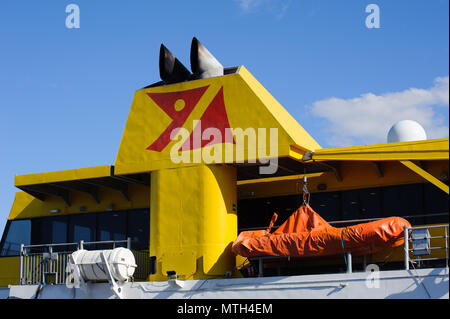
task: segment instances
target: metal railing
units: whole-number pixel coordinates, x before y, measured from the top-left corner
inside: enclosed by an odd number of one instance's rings
[[[449,246],[448,241],[448,231],[449,225],[445,224],[443,225],[424,226],[418,227],[409,227],[405,226],[404,231],[404,266],[406,270],[409,270],[410,263],[415,269],[414,263],[420,265],[424,261],[445,260],[445,265],[448,269],[448,260],[449,256],[448,251]],[[427,235],[418,240],[425,240],[427,243],[426,247],[421,247],[422,252],[424,249],[426,252],[422,254],[418,255],[414,254],[416,250],[414,247],[414,239],[412,235],[415,230],[425,230]],[[445,251],[445,256],[439,257],[435,257],[423,258],[422,255],[432,255],[432,252],[438,250]],[[444,231],[444,235],[435,236],[431,236],[429,232],[430,229],[438,229],[443,227]],[[444,243],[444,246],[433,246],[433,239],[443,239]],[[410,257],[411,253],[414,257]]]
[[[257,272],[258,277],[264,277],[264,260],[275,261],[280,261],[284,260],[291,261],[291,256],[259,256],[257,257],[252,257],[248,258],[249,261],[253,261],[258,263]],[[350,251],[344,252],[346,268],[346,273],[353,273],[353,267],[352,254]],[[281,265],[278,263],[276,268],[278,277],[281,275]],[[366,256],[364,255],[362,256],[363,262],[363,268],[366,269]],[[295,257],[292,258],[295,259]]]
[[[125,244],[127,248],[131,250],[131,238],[124,240],[119,240],[87,242],[81,241],[77,243],[44,244],[36,245],[20,245],[20,274],[19,285],[45,284],[49,283],[56,284],[65,284],[67,275],[66,269],[70,256],[74,251],[91,247],[95,247],[99,245],[103,246],[108,245],[114,249],[120,244]],[[132,250],[135,257],[136,263],[138,266],[133,277],[137,279],[145,280],[148,275],[148,251],[142,251]]]
[[[409,271],[410,264],[415,268],[419,268],[424,261],[430,261],[445,260],[445,267],[448,267],[449,251],[449,245],[448,241],[449,237],[449,224],[444,224],[442,225],[437,225],[414,227],[409,227],[405,226],[404,231],[404,268]],[[290,262],[291,257],[269,256],[261,256],[259,257],[253,257],[248,259],[257,263],[257,272],[259,277],[264,277],[264,261],[269,260],[273,261],[286,259]],[[418,240],[425,240],[428,244],[424,247],[417,248],[413,246],[413,241],[417,240],[413,238],[412,233],[418,230],[427,230],[426,236]],[[351,252],[345,252],[346,273],[353,273],[352,256]],[[439,229],[443,230],[437,235],[432,236],[429,231],[433,229],[435,233]],[[364,254],[362,258],[363,269],[366,269],[366,256]],[[280,276],[280,269],[278,264],[277,273]],[[439,255],[436,251],[442,251]],[[436,242],[439,238],[441,242]],[[416,252],[420,250],[420,255]],[[411,253],[413,257],[409,257]]]

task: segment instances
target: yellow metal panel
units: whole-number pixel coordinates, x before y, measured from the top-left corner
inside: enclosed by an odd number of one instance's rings
[[[39,201],[32,196],[26,193],[22,192],[16,192],[15,197],[8,219],[11,219],[9,220],[20,218],[21,214],[29,207],[33,205],[32,203],[38,204]],[[25,218],[27,217],[22,217]]]
[[[25,175],[21,175],[15,176],[15,186],[20,186],[60,182],[83,179],[97,178],[111,176],[111,165],[103,166],[76,169],[60,171],[41,173]]]
[[[197,269],[197,252],[190,250],[180,250],[178,251],[169,251],[161,255],[162,275],[167,274],[168,271],[176,271],[178,275],[181,275],[185,277],[191,277],[196,273]]]
[[[401,163],[422,177],[448,194],[449,194],[449,186],[448,186],[415,164],[410,161],[400,161]]]
[[[296,144],[297,148],[306,151],[314,151],[322,148],[309,134],[283,107],[262,85],[244,66],[241,66],[239,73],[247,84],[252,92],[257,95],[259,99],[263,102],[267,110],[272,113],[273,117],[277,120],[280,125],[293,140],[292,144]],[[258,112],[256,110],[250,111],[249,114]]]
[[[203,177],[204,186],[203,195],[203,224],[205,245],[203,249],[204,253],[203,258],[203,272],[208,275],[215,275],[224,276],[227,271],[231,271],[235,265],[235,258],[231,252],[231,245],[237,236],[237,203],[236,180],[237,170],[233,167],[221,165],[205,167]]]
[[[236,171],[233,167],[196,165],[198,166],[159,170],[153,173],[151,179],[152,186],[151,197],[150,236],[150,256],[156,256],[158,273],[150,276],[151,280],[168,280],[163,270],[175,270],[181,279],[198,279],[224,275],[226,271],[234,269],[235,260],[230,248],[237,235],[236,194]]]
[[[176,152],[186,138],[165,141],[165,145],[159,150],[148,149],[154,142],[160,139],[163,133],[174,121],[157,102],[150,98],[151,94],[170,93],[175,96],[181,92],[206,88],[193,109],[181,126],[191,134],[194,128],[194,121],[200,120],[215,100],[219,93],[223,91],[223,102],[225,110],[225,116],[231,129],[252,129],[257,133],[259,129],[265,129],[266,135],[266,149],[268,154],[270,143],[269,133],[271,128],[278,129],[278,157],[289,156],[291,152],[291,145],[297,145],[297,151],[306,150],[312,151],[321,147],[264,88],[245,68],[241,67],[239,73],[212,78],[185,82],[149,88],[136,91],[131,107],[115,163],[115,174],[129,174],[192,165],[194,158],[203,151],[210,151],[214,153],[217,147],[223,148],[223,154],[227,151],[231,151],[234,156],[230,159],[222,156],[220,161],[213,163],[228,163],[240,160],[250,160],[268,158],[264,154],[260,156],[251,154],[247,142],[243,156],[237,156],[236,144],[224,143],[205,147],[199,150],[186,151],[191,157],[191,163],[174,163],[171,158],[172,148]],[[178,111],[176,102],[188,100],[184,92],[174,104],[174,109]],[[221,118],[213,125],[221,126]],[[259,147],[258,135],[254,147]],[[265,144],[261,143],[261,150]],[[204,163],[200,155],[200,161]]]
[[[386,161],[387,160],[449,160],[449,138],[439,139],[421,141],[405,142],[358,146],[324,149],[316,150],[313,154],[312,159],[317,161],[344,160]]]
[[[20,269],[20,257],[0,257],[0,287],[6,287],[9,285],[19,285],[20,275],[19,273]]]

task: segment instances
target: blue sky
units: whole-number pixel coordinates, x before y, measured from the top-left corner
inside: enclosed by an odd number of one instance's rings
[[[188,67],[190,42],[194,35],[226,66],[244,65],[323,147],[339,146],[385,142],[388,128],[395,122],[406,117],[420,122],[432,138],[448,137],[449,4],[447,0],[405,0],[361,1],[312,0],[146,1],[142,0],[126,1],[79,0],[61,1],[33,1],[1,0],[0,8],[0,230],[4,227],[14,196],[14,175],[113,164],[135,90],[159,80],[158,65],[159,46],[162,42]],[[68,29],[65,25],[67,14],[64,9],[72,2],[80,7],[80,29]],[[368,14],[364,9],[372,2],[380,7],[380,29],[368,29],[364,23]]]

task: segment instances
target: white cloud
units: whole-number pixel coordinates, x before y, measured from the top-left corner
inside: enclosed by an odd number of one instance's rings
[[[292,0],[235,0],[238,2],[239,6],[244,13],[248,13],[253,11],[258,8],[262,8],[268,12],[275,15],[276,18],[279,19],[283,17],[287,11],[287,10],[291,4]]]
[[[240,4],[239,5],[243,11],[249,11],[259,6],[263,3],[264,0],[238,0],[236,1]]]
[[[330,146],[340,146],[366,144],[385,143],[387,134],[392,125],[400,120],[408,119],[417,121],[425,128],[428,138],[439,138],[448,137],[448,119],[445,123],[444,118],[448,118],[449,94],[449,76],[434,79],[434,86],[428,89],[411,88],[403,91],[376,95],[371,92],[352,99],[342,99],[334,97],[315,102],[310,109],[313,115],[326,119],[330,125],[327,129],[329,136],[327,141]]]

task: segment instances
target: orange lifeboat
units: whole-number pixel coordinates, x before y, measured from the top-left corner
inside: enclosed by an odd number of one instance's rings
[[[385,248],[398,246],[404,244],[404,226],[411,226],[407,220],[399,217],[392,217],[342,228],[333,227],[328,223],[307,204],[302,206],[287,219],[277,230],[272,233],[270,231],[277,217],[275,212],[268,229],[264,230],[241,232],[232,245],[233,253],[246,257],[273,256],[281,256],[302,257],[336,255],[345,252],[350,252],[355,255],[371,254]]]

